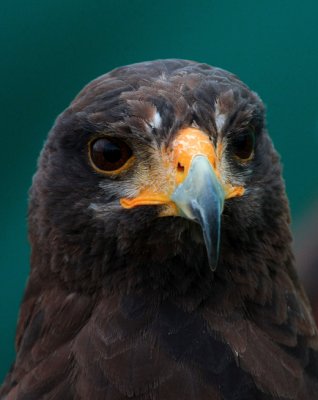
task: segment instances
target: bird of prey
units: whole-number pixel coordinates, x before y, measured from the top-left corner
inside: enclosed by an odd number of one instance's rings
[[[318,398],[318,337],[308,301],[296,275],[291,247],[290,218],[279,159],[266,130],[263,104],[258,96],[234,75],[221,69],[190,61],[178,60],[161,60],[122,67],[109,72],[87,85],[57,120],[42,151],[30,194],[29,221],[29,236],[32,248],[30,276],[21,307],[16,339],[16,359],[1,389],[0,398],[8,400],[126,400],[313,400]]]

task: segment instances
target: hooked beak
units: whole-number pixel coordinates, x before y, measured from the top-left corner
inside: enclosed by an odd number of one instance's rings
[[[180,131],[171,146],[163,154],[163,164],[162,168],[165,172],[163,182],[156,182],[143,189],[136,198],[123,198],[119,201],[124,208],[131,208],[143,205],[167,205],[161,216],[167,216],[172,215],[184,217],[200,224],[203,234],[210,268],[214,271],[217,266],[219,256],[221,224],[221,217],[225,199],[240,196],[244,193],[244,188],[238,186],[236,187],[223,182],[218,167],[222,154],[222,147],[220,143],[215,150],[207,135],[195,128],[187,128]]]
[[[201,226],[206,247],[209,264],[211,269],[215,271],[217,264],[219,255],[220,239],[221,214],[223,210],[225,196],[224,191],[212,168],[210,163],[205,156],[199,155],[193,158],[188,175],[185,180],[176,188],[171,197],[179,209],[179,215],[183,216],[200,224]]]

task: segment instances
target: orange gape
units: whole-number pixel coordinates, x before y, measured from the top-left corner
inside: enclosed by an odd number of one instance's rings
[[[218,169],[218,164],[222,156],[222,143],[218,143],[216,151],[208,136],[197,128],[188,127],[180,130],[171,145],[162,152],[162,167],[165,171],[165,183],[159,182],[152,182],[151,187],[146,187],[140,191],[140,194],[134,198],[124,198],[120,199],[121,205],[125,208],[131,208],[143,205],[161,205],[165,204],[171,206],[175,204],[171,201],[171,196],[174,191],[185,179],[188,175],[193,158],[199,155],[205,156],[209,161],[214,171],[224,190],[226,199],[237,196],[241,196],[244,192],[244,188],[239,186],[235,187],[228,183],[223,183],[220,172]],[[176,211],[172,214],[177,215],[177,207],[171,207]]]

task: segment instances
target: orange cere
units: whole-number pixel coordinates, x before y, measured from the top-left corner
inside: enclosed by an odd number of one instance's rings
[[[208,136],[208,135],[198,129],[189,127],[179,131],[170,149],[172,156],[174,169],[176,171],[176,184],[181,184],[188,174],[191,164],[193,158],[198,155],[203,155],[208,158],[218,179],[222,182],[222,178],[218,166],[221,160],[223,148],[222,142],[217,143],[216,151]],[[240,186],[233,186],[228,183],[222,183],[226,199],[243,195],[244,191],[244,188]]]
[[[182,183],[185,178],[188,174],[191,164],[193,158],[198,155],[203,155],[207,157],[216,173],[219,179],[219,175],[216,167],[217,161],[217,157],[213,146],[208,136],[197,128],[186,128],[179,131],[176,137],[168,151],[168,156],[172,161],[175,171],[177,171],[176,178],[176,183],[178,184]]]
[[[203,155],[208,158],[215,173],[218,179],[222,182],[222,178],[218,166],[222,156],[222,143],[218,143],[216,151],[208,136],[208,135],[196,128],[189,127],[180,130],[173,141],[170,146],[162,151],[162,166],[157,166],[165,171],[164,183],[159,181],[155,178],[149,177],[149,184],[142,188],[138,196],[134,198],[124,198],[120,199],[121,205],[125,208],[131,208],[142,205],[156,205],[163,204],[168,205],[171,209],[175,209],[174,204],[170,198],[175,188],[183,182],[188,174],[193,158],[198,155]],[[235,187],[226,183],[222,183],[226,198],[241,196],[244,192],[244,187]]]

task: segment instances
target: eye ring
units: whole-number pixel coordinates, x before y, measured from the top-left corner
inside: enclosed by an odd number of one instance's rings
[[[88,154],[90,163],[95,170],[99,173],[109,175],[116,175],[130,168],[133,163],[135,158],[131,149],[123,140],[106,136],[98,136],[90,140],[88,144]]]
[[[248,162],[253,158],[255,149],[255,133],[254,129],[250,128],[243,132],[237,134],[232,137],[230,145],[231,151],[236,159],[242,162]]]

